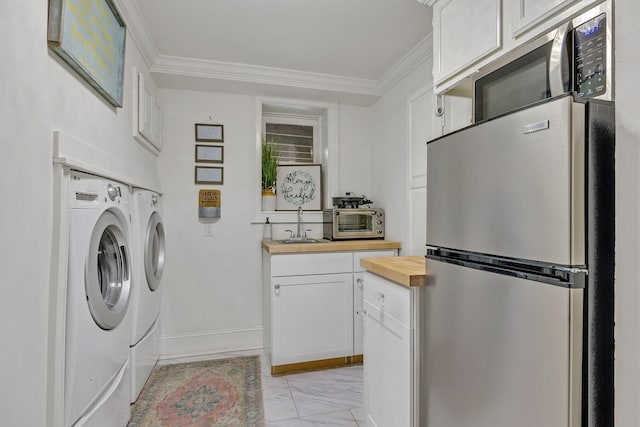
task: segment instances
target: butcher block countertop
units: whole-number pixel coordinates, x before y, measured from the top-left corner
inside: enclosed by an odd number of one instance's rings
[[[348,240],[336,241],[324,240],[319,243],[284,243],[274,240],[266,240],[261,243],[262,248],[270,254],[289,254],[304,253],[325,252],[348,251],[372,250],[393,249],[401,249],[401,243],[387,240]]]
[[[367,270],[386,279],[407,287],[422,286],[425,284],[427,276],[425,258],[424,256],[400,256],[396,257],[364,258],[360,259],[360,265]]]

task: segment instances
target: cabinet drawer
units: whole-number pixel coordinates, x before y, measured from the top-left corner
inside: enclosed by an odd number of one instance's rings
[[[389,316],[402,325],[412,328],[411,323],[411,289],[393,283],[371,273],[365,272],[364,281],[364,304],[367,311],[367,316],[371,315],[378,316],[380,321],[384,323],[383,317]],[[374,309],[373,313],[371,309]]]
[[[305,275],[320,274],[343,273],[348,273],[352,272],[352,252],[328,252],[326,253],[273,255],[271,258],[271,276],[278,276]]]
[[[360,259],[364,258],[368,258],[387,257],[396,256],[396,250],[382,250],[378,251],[364,251],[354,252],[353,257],[353,272],[361,272],[366,270],[360,266]]]

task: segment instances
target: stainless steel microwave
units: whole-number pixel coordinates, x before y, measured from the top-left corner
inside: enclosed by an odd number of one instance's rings
[[[380,239],[384,238],[385,228],[385,218],[383,209],[373,208],[335,208],[323,210],[323,237],[330,240],[353,239]]]
[[[474,79],[474,122],[480,122],[518,109],[542,100],[574,91],[579,97],[603,99],[613,101],[613,41],[611,1],[607,1],[558,27],[544,36],[536,39],[502,58],[489,68],[481,71]]]

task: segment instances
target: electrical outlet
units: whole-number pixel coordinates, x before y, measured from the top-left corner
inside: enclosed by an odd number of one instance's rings
[[[212,237],[213,235],[213,224],[207,223],[205,223],[204,226],[204,236],[207,237]]]

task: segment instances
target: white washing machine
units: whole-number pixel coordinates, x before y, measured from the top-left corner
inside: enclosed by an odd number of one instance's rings
[[[71,170],[69,188],[69,245],[65,348],[64,426],[125,426],[129,419],[129,379],[127,375],[129,352],[130,322],[127,314],[130,303],[131,290],[130,259],[130,190],[126,185],[104,178]]]
[[[160,195],[152,191],[134,188],[132,208],[133,264],[134,270],[133,274],[132,315],[132,322],[130,348],[130,381],[131,385],[130,398],[131,403],[135,402],[157,361],[159,356],[159,315],[161,306],[162,286],[160,285],[164,266],[165,250],[165,237],[160,206]]]

